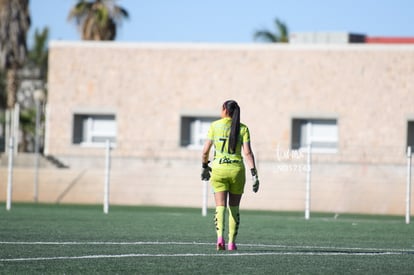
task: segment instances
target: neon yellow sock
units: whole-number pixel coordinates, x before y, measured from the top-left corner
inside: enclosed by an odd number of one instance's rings
[[[217,237],[221,237],[223,236],[225,220],[225,206],[216,206],[215,219],[214,218],[216,228],[217,236]]]
[[[240,206],[230,206],[229,209],[229,243],[235,243],[236,235],[237,237],[240,222],[239,207]]]

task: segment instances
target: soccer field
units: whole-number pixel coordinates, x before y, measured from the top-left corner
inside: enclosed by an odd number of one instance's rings
[[[13,204],[11,211],[6,211],[4,203],[0,210],[0,274],[7,274],[138,274],[414,274],[414,225],[405,225],[403,217],[354,215],[312,214],[310,220],[304,220],[303,213],[283,212],[241,211],[241,225],[239,233],[237,251],[215,251],[215,235],[213,221],[213,211],[210,209],[207,217],[202,217],[200,209],[148,207],[130,207],[112,206],[108,215],[103,214],[101,206],[52,205],[38,204]]]

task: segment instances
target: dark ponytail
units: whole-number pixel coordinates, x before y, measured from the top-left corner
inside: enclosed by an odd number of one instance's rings
[[[235,153],[240,131],[240,108],[235,100],[227,100],[223,105],[223,106],[227,111],[229,115],[232,119],[231,128],[229,139],[228,153],[233,154]]]

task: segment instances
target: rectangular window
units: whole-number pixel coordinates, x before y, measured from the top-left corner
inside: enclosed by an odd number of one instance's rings
[[[74,114],[73,135],[73,139],[72,137],[73,144],[86,145],[84,146],[104,145],[108,139],[112,143],[116,143],[116,137],[117,131],[115,115],[111,114]]]
[[[408,121],[407,128],[407,147],[410,146],[413,153],[414,151],[414,121]]]
[[[336,119],[292,119],[292,134],[291,145],[292,149],[306,149],[309,143],[311,142],[312,150],[316,152],[326,152],[328,153],[337,151],[338,137],[338,130],[337,123]]]
[[[202,148],[207,136],[208,130],[211,123],[215,120],[220,119],[217,117],[208,117],[186,116],[182,116],[181,119],[181,133],[180,142],[182,147],[193,148],[198,149]]]

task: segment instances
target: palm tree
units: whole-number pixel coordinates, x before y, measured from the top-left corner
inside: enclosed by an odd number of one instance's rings
[[[26,39],[27,32],[30,26],[29,0],[0,0],[0,69],[4,70],[6,74],[7,106],[8,109],[12,109],[15,104],[18,85],[17,73],[18,69],[22,67],[26,59],[27,50]]]
[[[289,41],[289,36],[288,27],[283,22],[276,18],[275,21],[275,25],[277,32],[274,33],[270,31],[265,29],[256,31],[254,35],[254,39],[256,40],[258,39],[262,40],[266,42],[277,43],[279,42],[286,43]]]
[[[43,83],[46,83],[47,78],[48,58],[48,53],[47,44],[49,36],[49,27],[44,27],[42,31],[39,32],[36,28],[34,35],[34,43],[33,48],[29,50],[28,55],[28,66],[38,68],[40,72],[39,76]]]
[[[77,4],[72,8],[68,16],[68,20],[75,20],[76,24],[80,29],[82,38],[84,40],[114,40],[116,36],[116,28],[123,18],[129,18],[128,12],[123,8],[115,4],[113,0],[95,0],[93,1],[79,0]]]
[[[7,108],[6,103],[7,100],[5,88],[6,87],[6,83],[5,81],[6,79],[5,74],[3,70],[0,70],[0,110],[3,110]],[[1,117],[0,120],[0,124],[4,123],[3,122]]]
[[[46,88],[48,61],[48,51],[47,46],[49,30],[48,27],[44,27],[42,31],[36,29],[33,37],[34,43],[27,53],[28,57],[26,61],[25,68],[30,74],[28,81],[32,82],[32,92],[35,93],[35,88],[40,88],[47,92]],[[43,105],[39,103],[41,105],[31,106],[25,106],[21,109],[19,122],[22,135],[21,144],[21,150],[27,152],[30,147],[29,146],[35,147],[36,129],[36,111],[42,113],[41,108],[37,109],[37,106],[42,107]],[[34,93],[32,98],[35,100],[35,104],[39,104],[36,100]],[[42,117],[40,123],[42,123]]]

